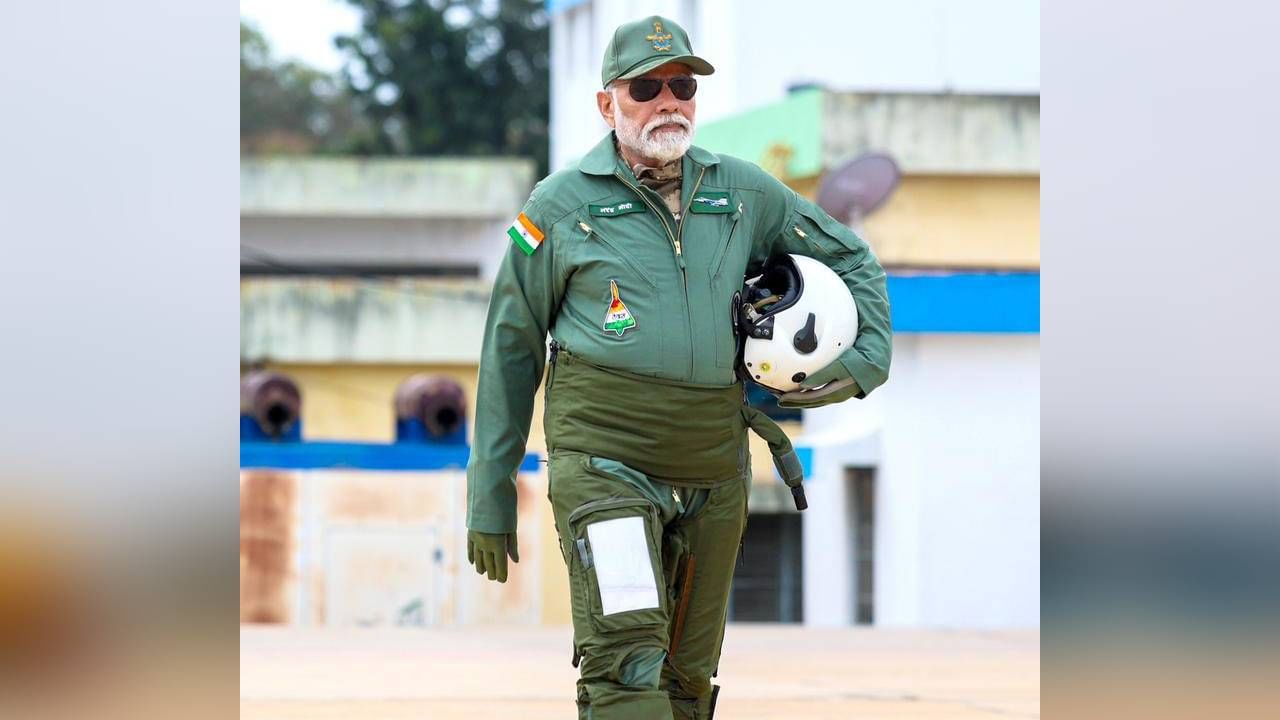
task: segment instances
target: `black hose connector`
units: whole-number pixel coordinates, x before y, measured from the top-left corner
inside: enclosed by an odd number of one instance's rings
[[[804,491],[803,486],[797,485],[790,488],[797,511],[802,511],[808,508],[807,500]]]

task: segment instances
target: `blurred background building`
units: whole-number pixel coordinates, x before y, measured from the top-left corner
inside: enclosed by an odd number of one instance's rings
[[[402,382],[422,372],[456,382],[468,438],[489,279],[506,242],[504,231],[540,174],[569,165],[608,131],[594,108],[601,54],[616,25],[654,12],[680,21],[718,73],[700,81],[696,144],[756,162],[807,197],[868,153],[891,158],[897,170],[885,201],[870,214],[849,218],[886,266],[896,335],[891,381],[866,400],[782,416],[805,458],[811,509],[797,515],[758,445],[745,562],[736,575],[730,617],[742,621],[961,627],[1029,627],[1039,620],[1039,8],[1016,0],[767,3],[759,0],[580,1],[473,3],[474,10],[434,10],[431,3],[367,3],[360,8],[360,28],[337,42],[349,59],[341,75],[323,76],[272,58],[251,24],[242,30],[242,82],[267,99],[311,88],[288,107],[312,107],[301,123],[253,124],[273,113],[271,102],[250,102],[242,125],[241,360],[250,391],[268,370],[289,378],[297,389],[296,423],[271,435],[268,411],[242,402],[242,620],[342,625],[418,625],[480,622],[569,623],[568,589],[546,503],[540,403],[520,480],[522,561],[507,586],[492,584],[469,571],[462,540],[465,449],[456,435],[409,432],[395,401]],[[474,71],[489,103],[433,84],[436,76]],[[502,109],[506,95],[520,96],[522,107]],[[445,59],[424,70],[422,54]]]

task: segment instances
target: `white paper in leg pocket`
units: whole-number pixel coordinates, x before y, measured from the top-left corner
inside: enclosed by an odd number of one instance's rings
[[[603,616],[626,611],[659,607],[659,599],[645,531],[644,519],[640,517],[627,517],[592,523],[586,527],[600,592]]]

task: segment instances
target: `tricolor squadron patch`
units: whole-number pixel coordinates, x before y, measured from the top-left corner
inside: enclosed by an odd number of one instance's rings
[[[540,245],[544,237],[543,233],[522,211],[509,228],[507,232],[512,241],[527,255],[531,255]]]
[[[619,291],[615,280],[610,280],[611,301],[606,313],[603,328],[606,333],[613,330],[619,337],[628,329],[636,327],[636,321],[629,311],[619,295]]]

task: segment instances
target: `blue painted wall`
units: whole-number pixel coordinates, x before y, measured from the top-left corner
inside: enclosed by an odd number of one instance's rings
[[[1040,276],[1038,272],[1004,273],[956,273],[890,274],[887,281],[894,332],[938,333],[1040,333]]]
[[[345,442],[242,442],[240,446],[240,468],[245,469],[303,469],[340,468],[393,471],[429,471],[449,469],[464,470],[471,450],[466,446],[447,446],[410,443],[392,444]],[[537,471],[539,467],[539,455],[529,452],[518,469],[523,472]]]

